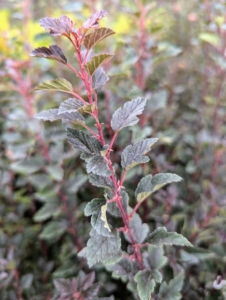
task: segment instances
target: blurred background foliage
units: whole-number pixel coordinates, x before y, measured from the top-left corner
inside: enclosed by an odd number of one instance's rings
[[[65,141],[65,125],[59,123],[41,123],[33,118],[34,113],[58,106],[66,97],[60,93],[43,92],[33,93],[32,89],[44,80],[64,77],[73,84],[77,93],[84,93],[83,86],[64,66],[50,60],[31,58],[28,52],[37,47],[58,44],[64,51],[72,64],[76,65],[71,47],[64,38],[53,38],[39,26],[38,19],[45,17],[58,17],[65,14],[79,25],[93,12],[99,9],[107,9],[108,15],[100,24],[114,30],[117,34],[96,46],[97,50],[115,53],[114,58],[104,66],[110,79],[106,87],[99,95],[102,121],[106,123],[106,137],[112,136],[109,120],[114,110],[133,97],[142,95],[149,99],[147,108],[138,125],[129,130],[120,133],[113,157],[116,169],[120,162],[119,155],[126,145],[143,137],[160,137],[159,143],[150,154],[151,162],[147,165],[135,168],[129,175],[125,184],[131,195],[142,174],[172,171],[183,177],[183,183],[167,187],[142,204],[139,211],[143,220],[153,228],[164,225],[168,230],[182,233],[195,245],[194,249],[165,248],[168,263],[163,269],[164,279],[170,278],[173,271],[184,269],[186,278],[182,293],[184,299],[225,299],[224,291],[213,289],[213,282],[219,275],[226,279],[226,91],[225,83],[226,71],[226,1],[222,0],[170,0],[149,1],[113,0],[98,1],[40,0],[9,1],[1,0],[0,5],[0,150],[0,298],[4,300],[29,299],[41,300],[51,299],[55,293],[52,279],[76,277],[80,270],[89,273],[86,262],[75,255],[85,246],[90,228],[88,219],[84,217],[83,210],[87,202],[102,193],[87,182],[86,172],[77,152]],[[96,281],[102,282],[101,296],[114,295],[115,299],[132,299],[132,295],[125,288],[123,283],[115,279],[100,265],[95,266]]]

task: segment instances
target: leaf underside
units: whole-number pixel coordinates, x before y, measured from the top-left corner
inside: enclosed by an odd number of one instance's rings
[[[30,54],[30,56],[38,57],[42,58],[45,58],[58,61],[64,64],[67,64],[67,59],[64,54],[61,48],[56,45],[51,45],[49,48],[45,47],[40,47],[33,50]]]

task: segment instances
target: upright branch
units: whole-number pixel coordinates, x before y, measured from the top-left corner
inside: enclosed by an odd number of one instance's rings
[[[143,223],[137,212],[138,207],[151,195],[160,188],[169,183],[180,181],[180,177],[175,174],[165,173],[167,174],[148,175],[141,179],[136,189],[135,194],[137,204],[133,209],[129,205],[129,197],[123,186],[128,171],[140,164],[146,163],[150,160],[146,155],[158,139],[154,138],[146,138],[126,147],[122,152],[121,157],[122,176],[118,179],[111,156],[119,132],[125,128],[137,124],[146,104],[146,99],[139,97],[127,102],[113,113],[110,124],[114,133],[108,145],[105,141],[102,123],[99,119],[98,100],[98,92],[109,79],[101,66],[113,55],[105,53],[95,55],[92,51],[96,44],[114,33],[111,29],[98,27],[98,21],[106,15],[106,11],[102,10],[93,14],[80,28],[76,29],[72,20],[63,15],[59,19],[51,18],[40,19],[39,23],[54,36],[66,36],[74,47],[79,69],[77,70],[69,64],[61,48],[56,45],[38,48],[32,51],[30,55],[55,60],[63,64],[77,75],[84,84],[88,100],[84,100],[84,97],[76,95],[70,82],[63,78],[47,81],[40,84],[35,90],[54,90],[72,94],[76,98],[70,98],[61,103],[60,107],[38,113],[35,117],[39,119],[52,121],[59,120],[63,122],[81,126],[87,130],[89,135],[83,130],[67,127],[67,136],[70,143],[82,152],[81,159],[85,161],[90,183],[95,186],[105,188],[103,198],[95,198],[87,204],[84,212],[86,216],[91,216],[91,222],[92,228],[87,246],[80,251],[79,255],[86,258],[90,267],[99,262],[106,264],[119,263],[128,258],[130,262],[132,278],[137,282],[138,294],[142,279],[152,273],[151,266],[147,266],[147,262],[144,262],[145,253],[144,248],[148,248],[151,241],[155,241],[157,245],[164,244],[177,244],[191,246],[189,242],[179,234],[167,232],[163,227],[149,235],[148,225]],[[94,119],[98,134],[86,124],[85,115],[90,114]],[[125,239],[130,244],[127,256],[122,250],[120,232],[123,232]],[[121,217],[124,227],[116,228],[113,221],[113,217]],[[154,290],[156,280],[150,279],[149,294]],[[148,274],[143,273],[145,269]]]

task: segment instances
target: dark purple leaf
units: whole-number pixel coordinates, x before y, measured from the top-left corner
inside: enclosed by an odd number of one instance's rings
[[[74,24],[72,20],[71,20],[66,16],[61,16],[59,19],[55,18],[51,18],[47,17],[40,20],[39,19],[39,24],[46,30],[50,30],[50,34],[53,36],[67,35],[67,36],[71,34],[69,33],[73,33],[77,31],[76,30],[74,27]]]
[[[45,58],[49,59],[56,60],[64,64],[67,64],[67,59],[64,54],[61,48],[56,45],[51,45],[49,48],[45,47],[40,47],[33,50],[30,54],[30,56]]]
[[[91,15],[89,19],[84,23],[82,27],[86,29],[90,29],[89,28],[98,26],[98,21],[103,18],[103,17],[107,15],[107,12],[104,10],[100,10],[102,11],[99,11]]]

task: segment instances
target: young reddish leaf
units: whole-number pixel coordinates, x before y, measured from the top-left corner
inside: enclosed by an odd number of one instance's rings
[[[146,99],[139,97],[127,102],[120,108],[116,110],[112,117],[111,124],[112,129],[117,132],[126,127],[131,126],[136,124],[139,120],[136,116],[141,114],[146,104]]]
[[[105,38],[109,36],[114,34],[115,32],[112,30],[108,28],[100,27],[102,28],[98,28],[91,33],[85,36],[84,41],[84,46],[88,49],[90,49],[99,42]]]
[[[43,82],[38,86],[34,89],[34,91],[43,90],[53,90],[57,91],[68,92],[69,93],[73,91],[73,88],[70,82],[63,78],[57,78],[59,79],[51,80],[47,80]]]
[[[34,49],[30,54],[30,56],[45,58],[53,60],[56,60],[64,64],[67,64],[67,59],[64,54],[61,48],[56,45],[52,45],[48,48],[46,47],[42,47]]]
[[[50,34],[53,36],[57,36],[64,35],[69,36],[71,32],[72,33],[77,31],[76,30],[74,27],[74,24],[72,20],[71,20],[66,16],[61,16],[59,19],[55,18],[48,18],[50,17],[42,18],[43,19],[39,20],[39,24],[46,30],[50,30]]]
[[[90,29],[89,28],[98,26],[98,21],[103,18],[103,17],[107,15],[107,12],[104,10],[100,10],[102,11],[99,11],[91,15],[87,21],[83,24],[82,28],[86,29]]]
[[[113,56],[114,55],[108,54],[101,54],[99,55],[93,56],[91,60],[85,64],[85,67],[89,74],[92,76],[97,69],[99,67],[107,60]]]

